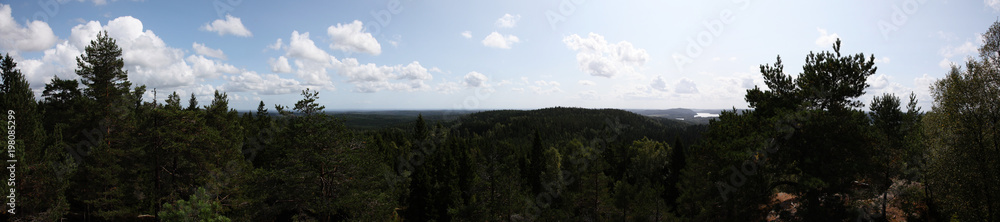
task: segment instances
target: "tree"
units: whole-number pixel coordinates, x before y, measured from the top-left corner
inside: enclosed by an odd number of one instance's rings
[[[882,193],[882,215],[887,215],[888,191],[893,183],[893,179],[898,173],[902,171],[903,162],[908,160],[905,152],[904,141],[905,133],[902,128],[904,121],[904,114],[900,109],[900,99],[890,93],[875,97],[871,103],[869,116],[875,129],[875,136],[879,142],[874,146],[878,154],[876,162],[880,164],[879,172],[881,172],[881,178],[875,178],[881,182],[877,184]]]
[[[169,203],[164,204],[162,210],[158,212],[159,219],[166,221],[192,221],[215,222],[228,222],[232,220],[220,214],[222,210],[220,202],[216,200],[203,188],[199,187],[197,192],[189,197],[189,200],[179,200],[173,204]]]
[[[941,203],[943,217],[951,216],[955,219],[966,221],[1000,221],[1000,185],[1000,171],[996,166],[1000,165],[1000,94],[1000,67],[997,60],[1000,56],[1000,21],[994,23],[983,37],[985,42],[979,49],[981,58],[968,61],[963,70],[955,65],[946,76],[933,84],[931,90],[934,100],[933,109],[922,118],[922,129],[926,138],[928,153],[928,180],[935,203]]]
[[[294,110],[298,111],[308,116],[314,115],[318,112],[322,112],[323,109],[325,109],[325,106],[320,106],[316,101],[318,98],[319,91],[314,91],[310,92],[308,88],[302,91],[303,99],[297,102],[294,107]]]
[[[198,110],[198,103],[197,98],[196,98],[194,93],[191,93],[188,106],[186,109],[189,110]]]
[[[113,104],[120,101],[125,94],[129,91],[131,84],[128,80],[127,71],[123,69],[124,65],[121,49],[116,45],[116,41],[108,36],[107,30],[98,34],[97,39],[92,41],[85,49],[85,54],[76,58],[78,68],[75,73],[79,75],[84,86],[86,86],[84,93],[90,98],[94,99],[98,104],[106,109]]]
[[[176,110],[180,110],[181,108],[179,95],[175,92],[173,92],[173,93],[169,95],[166,101],[166,105],[165,108],[167,109]]]
[[[784,74],[780,56],[773,65],[762,65],[760,69],[768,89],[764,90],[756,87],[747,91],[746,100],[753,109],[742,113],[724,112],[717,121],[710,124],[704,144],[691,155],[700,162],[685,174],[682,201],[698,203],[685,211],[696,214],[697,220],[763,220],[765,215],[758,207],[769,203],[774,191],[795,194],[803,205],[797,209],[799,216],[806,220],[845,220],[847,210],[841,197],[848,192],[852,182],[865,177],[859,177],[872,163],[868,136],[864,133],[868,124],[867,116],[857,109],[865,104],[856,100],[868,86],[865,79],[875,73],[874,55],[866,59],[864,54],[842,55],[839,39],[833,45],[833,52],[808,53],[802,71],[796,79]],[[704,187],[715,187],[717,192],[713,192]],[[709,196],[699,192],[709,192]]]
[[[17,180],[2,183],[3,190],[18,188],[18,200],[30,200],[17,202],[16,215],[19,219],[30,220],[52,220],[61,217],[68,209],[68,203],[65,196],[65,192],[69,185],[68,177],[75,168],[67,156],[62,155],[61,136],[57,130],[53,136],[56,141],[48,142],[49,137],[42,126],[41,116],[35,96],[21,71],[17,68],[17,64],[9,54],[5,54],[0,60],[0,77],[2,81],[0,88],[0,106],[5,114],[4,126],[5,132],[15,132],[9,135],[5,133],[4,146],[4,159],[12,159],[24,164],[16,164]],[[7,212],[8,205],[4,205],[4,212]],[[12,169],[11,176],[15,173]]]
[[[663,196],[667,205],[671,210],[676,211],[677,199],[681,195],[681,190],[678,188],[682,173],[687,164],[685,149],[678,135],[675,139],[674,144],[671,150],[669,165],[667,169],[666,187]]]
[[[542,144],[541,137],[537,130],[535,131],[531,148],[531,152],[529,158],[529,164],[527,169],[525,169],[527,172],[527,180],[532,188],[533,193],[537,194],[544,192],[541,175],[544,170],[546,165],[545,148]]]

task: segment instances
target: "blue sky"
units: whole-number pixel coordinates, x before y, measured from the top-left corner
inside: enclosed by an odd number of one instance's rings
[[[131,82],[156,89],[161,103],[170,92],[179,92],[185,100],[192,92],[206,105],[214,89],[229,92],[231,108],[252,110],[262,99],[271,109],[274,104],[291,105],[301,98],[301,89],[319,89],[322,104],[330,110],[413,109],[528,109],[558,106],[598,108],[746,108],[745,89],[764,85],[757,66],[771,63],[781,54],[787,74],[798,74],[807,53],[828,50],[834,38],[842,39],[842,53],[875,55],[878,68],[863,102],[880,93],[917,94],[925,111],[931,108],[927,85],[946,74],[950,63],[963,63],[983,42],[978,36],[1000,17],[1000,0],[960,1],[911,0],[822,2],[733,0],[708,3],[681,1],[623,1],[573,0],[523,1],[263,1],[229,0],[199,1],[32,0],[0,2],[0,49],[14,56],[37,94],[52,77],[75,78],[75,59],[99,30],[106,30],[122,47]]]

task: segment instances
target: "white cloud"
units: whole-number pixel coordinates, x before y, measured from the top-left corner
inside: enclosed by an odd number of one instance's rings
[[[58,39],[54,34],[48,24],[42,21],[31,21],[24,27],[17,23],[12,16],[12,10],[10,6],[5,4],[0,4],[0,34],[0,49],[13,51],[14,55],[22,51],[38,51],[47,49],[55,45]]]
[[[517,22],[519,21],[521,16],[517,15],[506,14],[500,18],[496,21],[496,25],[502,28],[510,28],[515,27]]]
[[[200,29],[205,31],[216,32],[221,36],[228,34],[243,37],[252,37],[252,33],[243,25],[240,18],[231,16],[232,15],[227,14],[225,20],[219,19],[213,21],[202,26]]]
[[[367,53],[373,55],[379,55],[381,52],[381,47],[377,40],[369,33],[365,32],[364,27],[361,21],[355,20],[351,23],[347,24],[338,24],[328,27],[327,32],[331,38],[332,42],[329,47],[335,50],[339,50],[347,52],[356,52]]]
[[[18,66],[31,86],[35,88],[39,88],[50,81],[53,77],[57,75],[62,79],[76,79],[79,77],[73,72],[77,66],[75,58],[82,54],[82,50],[73,45],[68,41],[64,41],[53,48],[45,50],[41,59],[30,59],[18,61]]]
[[[951,58],[955,56],[962,55],[966,55],[971,54],[977,52],[977,47],[970,41],[965,41],[962,45],[956,46],[946,46],[940,50],[940,54],[946,58]]]
[[[697,93],[699,92],[695,83],[689,79],[685,78],[680,79],[675,85],[675,92],[681,94],[692,94]]]
[[[569,48],[577,52],[577,60],[579,64],[579,69],[591,75],[605,77],[609,78],[619,74],[628,73],[634,73],[637,68],[645,64],[649,56],[644,49],[635,48],[630,42],[624,41],[614,44],[610,44],[600,35],[591,32],[587,38],[583,38],[575,34],[564,38],[563,41]]]
[[[108,31],[109,36],[115,39],[118,45],[122,50],[122,57],[125,63],[125,67],[129,72],[129,80],[137,84],[145,84],[152,88],[158,88],[184,86],[194,84],[197,77],[193,70],[185,61],[183,50],[170,47],[150,30],[145,30],[141,21],[130,16],[123,16],[110,21],[102,28]]]
[[[512,83],[511,81],[507,80],[502,80],[500,81],[495,85],[499,87],[502,86],[507,85]]]
[[[873,90],[879,90],[884,88],[888,86],[889,84],[889,78],[884,74],[880,74],[874,78],[868,78],[867,83],[869,84],[869,88]]]
[[[562,85],[558,82],[554,81],[548,81],[540,80],[534,82],[534,85],[527,87],[536,94],[543,95],[548,95],[553,93],[564,92],[560,87]]]
[[[489,78],[480,73],[473,71],[474,72],[470,72],[464,76],[464,79],[463,84],[467,87],[473,88],[477,87],[481,87],[486,85],[485,83],[488,79]]]
[[[413,91],[429,89],[430,87],[423,82],[434,78],[427,69],[415,61],[407,65],[381,66],[371,63],[362,64],[354,58],[346,58],[339,60],[332,58],[331,67],[336,70],[338,74],[348,78],[346,82],[353,83],[356,87],[353,91],[367,93],[376,92],[381,90],[400,91]]]
[[[309,37],[309,33],[307,32],[300,34],[296,31],[293,32],[286,50],[286,54],[288,57],[302,59],[307,59],[315,62],[324,63],[329,60],[330,56],[327,52],[317,47],[313,41]]]
[[[333,83],[330,77],[327,73],[327,68],[330,63],[312,61],[308,60],[298,59],[294,62],[297,68],[296,72],[296,76],[303,81],[303,85],[310,86],[314,88],[323,88],[332,87]]]
[[[488,47],[504,49],[510,49],[512,44],[520,42],[518,36],[510,35],[504,36],[497,32],[493,32],[482,40],[482,44]]]
[[[471,31],[465,31],[461,33],[462,36],[467,39],[471,39],[472,38],[472,34]]]
[[[592,81],[586,80],[580,80],[577,82],[581,85],[592,86],[596,85],[596,83]]]
[[[928,88],[938,80],[938,79],[931,76],[925,73],[920,77],[915,78],[914,80],[914,84],[919,88],[930,89]]]
[[[938,65],[942,68],[945,69],[950,69],[951,67],[954,63],[947,58],[945,58],[941,60]]]
[[[211,78],[215,78],[219,77],[223,73],[239,73],[241,70],[231,65],[205,58],[204,56],[198,55],[189,55],[185,61],[191,64],[192,71],[195,76],[202,79]]]
[[[838,34],[834,33],[830,34],[829,35],[827,29],[817,28],[818,32],[820,33],[820,37],[819,37],[815,40],[815,44],[818,46],[823,47],[830,47],[835,43],[838,38],[840,38]]]
[[[290,73],[292,70],[291,66],[290,66],[287,58],[283,56],[280,56],[276,59],[273,58],[269,59],[269,64],[271,68],[271,71],[277,73]]]
[[[409,64],[405,66],[398,66],[394,67],[398,73],[395,79],[418,80],[429,80],[434,77],[428,72],[428,69],[420,65],[418,61],[414,61]]]
[[[278,38],[274,44],[271,44],[266,47],[273,50],[278,50],[283,48],[284,46],[283,42],[281,38]]]
[[[984,4],[991,8],[995,11],[1000,11],[1000,0],[984,0]]]
[[[887,64],[890,63],[890,58],[888,57],[883,57],[880,59],[876,58],[875,61],[877,63]]]
[[[192,47],[197,54],[215,58],[226,60],[228,58],[227,57],[221,49],[213,49],[205,46],[196,42],[192,43]]]
[[[297,80],[280,78],[278,75],[270,74],[260,75],[252,71],[245,71],[235,75],[224,77],[228,82],[221,87],[224,91],[235,92],[252,92],[267,95],[287,94],[299,92],[306,87],[302,85]]]
[[[663,80],[661,76],[656,76],[653,81],[650,85],[653,89],[661,91],[666,92],[668,91],[667,82]]]
[[[458,91],[462,89],[461,85],[459,83],[455,82],[450,82],[446,81],[441,83],[440,83],[435,87],[435,91],[441,92],[443,94],[450,94]]]

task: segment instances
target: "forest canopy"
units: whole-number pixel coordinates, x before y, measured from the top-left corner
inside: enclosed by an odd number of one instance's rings
[[[17,189],[17,206],[5,206],[3,216],[10,221],[390,221],[608,221],[846,221],[899,220],[930,221],[1000,221],[1000,77],[1000,22],[994,23],[984,35],[980,55],[952,69],[932,86],[933,108],[921,111],[915,95],[880,94],[871,101],[858,100],[868,89],[867,79],[877,72],[873,55],[843,53],[838,39],[829,51],[807,53],[801,74],[785,74],[781,56],[772,63],[759,66],[765,84],[746,91],[750,110],[724,112],[707,126],[645,116],[623,110],[556,107],[536,110],[498,110],[431,118],[421,115],[403,124],[381,127],[347,128],[344,117],[325,112],[326,107],[318,103],[319,91],[305,89],[295,104],[260,104],[255,112],[240,113],[230,107],[228,93],[216,91],[211,101],[199,102],[192,93],[185,107],[176,91],[168,94],[164,104],[142,100],[148,88],[130,83],[116,40],[101,32],[77,59],[76,79],[51,79],[38,99],[10,54],[3,57],[0,103],[8,115],[7,129],[17,131],[16,138],[3,141],[11,158],[17,158],[17,182],[4,184],[4,190]]]

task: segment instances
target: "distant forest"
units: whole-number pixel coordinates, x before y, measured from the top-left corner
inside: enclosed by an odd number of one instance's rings
[[[839,39],[830,51],[806,54],[802,74],[785,75],[781,58],[759,67],[767,87],[748,89],[745,98],[751,109],[727,111],[704,125],[613,109],[551,108],[535,110],[500,110],[399,120],[349,114],[329,114],[317,101],[320,93],[307,89],[296,104],[260,104],[256,112],[240,113],[229,107],[227,93],[215,92],[214,99],[203,104],[193,96],[182,103],[182,95],[164,93],[165,103],[142,101],[147,88],[129,83],[119,46],[102,32],[77,60],[76,79],[51,79],[38,100],[10,55],[3,57],[0,103],[7,117],[5,134],[6,160],[3,217],[8,221],[663,221],[1000,221],[1000,21],[987,29],[979,56],[953,68],[932,86],[933,108],[920,111],[915,95],[878,95],[871,101],[859,101],[876,69],[873,55],[841,53]],[[346,121],[355,121],[358,127],[347,127]],[[380,120],[399,124],[379,125]]]

